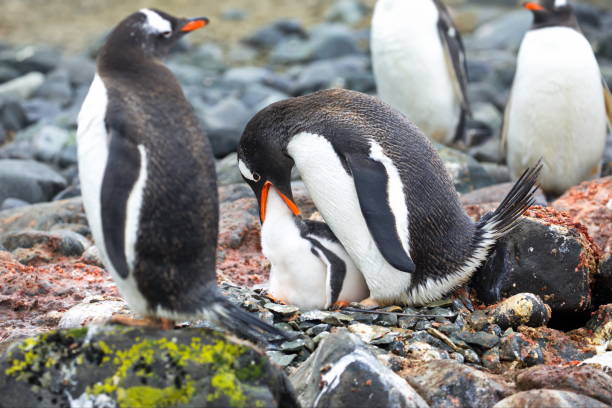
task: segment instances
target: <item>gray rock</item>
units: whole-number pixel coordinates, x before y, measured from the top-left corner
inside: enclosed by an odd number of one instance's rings
[[[333,24],[323,24],[311,30],[311,35],[312,59],[317,60],[335,58],[353,54],[359,54],[360,50],[351,32],[345,25]]]
[[[69,132],[56,126],[46,125],[34,137],[32,141],[35,157],[43,161],[51,162],[55,160],[70,137]]]
[[[571,392],[545,389],[533,390],[520,392],[509,397],[495,404],[492,408],[522,408],[526,407],[535,408],[548,408],[552,407],[559,408],[605,408],[610,406],[592,398]]]
[[[552,308],[553,314],[560,312],[579,312],[588,310],[591,304],[591,295],[589,286],[590,278],[595,272],[596,267],[590,247],[582,233],[570,225],[558,225],[538,218],[522,217],[517,227],[500,239],[486,263],[473,276],[470,285],[476,289],[478,298],[488,304],[495,303],[504,298],[523,292],[536,294]]]
[[[243,179],[237,166],[237,153],[231,153],[222,159],[216,162],[216,167],[217,179],[218,185],[227,185],[231,184],[242,183]]]
[[[358,0],[335,0],[327,9],[324,14],[324,17],[327,21],[344,23],[351,25],[358,23],[363,19],[367,10],[366,9],[365,5]]]
[[[82,199],[79,197],[77,198],[49,203],[36,204],[28,206],[6,210],[0,212],[0,223],[3,233],[16,232],[31,229],[42,231],[49,231],[55,227],[65,224],[78,224],[87,227],[87,221],[82,204]]]
[[[433,360],[413,368],[402,371],[402,375],[405,379],[427,402],[432,407],[449,407],[476,408],[489,407],[511,394],[512,389],[496,378],[476,369],[452,360]]]
[[[223,75],[223,81],[231,83],[236,83],[242,85],[247,85],[253,83],[259,82],[263,82],[269,77],[273,75],[269,69],[261,67],[251,66],[246,66],[244,67],[237,67],[228,69]]]
[[[544,363],[543,352],[539,344],[528,340],[525,336],[520,333],[516,333],[512,332],[502,337],[500,347],[500,360],[507,361],[518,361],[523,363],[528,366],[532,366]]]
[[[270,363],[264,354],[243,343],[235,343],[218,332],[207,329],[160,330],[106,326],[93,327],[51,332],[15,345],[0,360],[0,391],[3,405],[15,407],[40,406],[92,406],[101,396],[105,396],[109,406],[131,407],[138,406],[213,407],[243,406],[248,407],[298,406],[289,382],[281,370]]]
[[[300,402],[304,407],[355,407],[359,406],[394,407],[428,407],[424,400],[405,382],[377,359],[357,337],[342,330],[328,336],[323,340],[315,353],[290,376],[291,380],[294,386]]]
[[[315,91],[332,87],[342,87],[364,91],[363,89],[357,89],[369,87],[370,79],[373,87],[373,78],[368,71],[369,62],[367,57],[359,55],[351,55],[338,58],[316,61],[304,67],[298,74],[296,83],[292,91],[292,95],[299,95]]]
[[[281,367],[285,367],[289,365],[294,361],[298,354],[286,354],[282,352],[278,351],[267,351],[266,353],[270,360]]]
[[[535,389],[550,389],[570,391],[585,395],[600,401],[606,404],[612,405],[612,377],[597,369],[591,366],[585,365],[583,366],[569,366],[565,367],[557,366],[539,366],[533,367],[518,374],[516,378],[517,386],[519,390],[524,391]]]
[[[308,61],[313,58],[313,46],[311,42],[298,37],[294,37],[278,43],[270,53],[269,60],[272,64],[294,64]]]
[[[282,19],[260,29],[252,35],[244,39],[243,42],[256,48],[270,48],[275,46],[288,37],[293,36],[304,38],[306,37],[306,33],[303,27],[297,20],[289,19]]]
[[[31,72],[29,73],[5,83],[0,84],[0,98],[13,98],[21,100],[25,100],[34,94],[39,87],[43,84],[45,78],[43,74],[39,72]]]
[[[489,349],[495,346],[499,343],[499,339],[496,335],[484,332],[478,332],[474,333],[461,331],[454,334],[455,336],[468,344],[480,346],[484,348]]]
[[[45,74],[56,68],[61,59],[61,55],[59,51],[50,47],[42,45],[28,45],[0,51],[0,65],[7,64],[16,69],[23,74],[35,71]]]
[[[226,66],[225,65],[222,48],[218,45],[213,43],[206,43],[191,49],[189,53],[182,53],[173,57],[173,61],[180,64],[195,66],[200,70],[200,75],[209,74],[217,74],[224,70]]]
[[[71,85],[75,87],[89,87],[94,77],[96,69],[95,61],[81,56],[63,56],[58,67],[67,72]]]
[[[483,204],[494,203],[500,203],[506,196],[514,184],[512,181],[507,183],[502,183],[493,185],[475,190],[461,195],[460,200],[463,205]],[[535,194],[536,203],[545,205],[547,201],[542,189],[538,189]]]
[[[212,146],[215,157],[223,157],[236,150],[240,137],[245,126],[252,116],[250,110],[248,110],[240,100],[235,97],[228,97],[204,112],[203,122]]]
[[[10,197],[24,200],[33,203],[41,202],[50,200],[53,196],[67,185],[66,180],[59,174],[50,167],[38,162],[25,160],[0,160],[0,202]]]
[[[229,62],[233,64],[247,64],[255,59],[259,55],[258,50],[252,47],[245,44],[237,44],[230,49],[227,55]]]
[[[222,19],[229,21],[241,21],[245,19],[247,17],[248,13],[246,10],[238,8],[230,8],[222,11],[221,16]]]
[[[530,28],[532,21],[532,17],[530,12],[525,10],[519,10],[506,13],[499,17],[480,26],[471,37],[470,41],[465,41],[468,47],[479,49],[506,49],[514,51],[518,50],[519,46],[524,34]]]
[[[85,263],[92,265],[98,266],[103,268],[104,266],[102,261],[100,255],[98,248],[94,244],[84,251],[81,256],[81,260]]]
[[[21,104],[13,100],[5,100],[0,97],[0,125],[7,131],[11,131],[15,132],[20,130],[27,126],[31,121],[28,120],[27,114]]]
[[[31,123],[41,122],[51,122],[60,115],[61,111],[60,103],[56,101],[39,98],[31,98],[21,104],[26,115],[27,121]]]
[[[258,83],[253,83],[246,87],[242,96],[242,100],[246,106],[256,112],[268,105],[268,104],[288,98],[289,96],[286,94],[268,86]]]
[[[6,198],[2,203],[0,207],[0,211],[29,206],[30,204],[29,202],[22,200],[14,198]]]
[[[20,76],[20,72],[16,69],[10,66],[6,65],[0,65],[0,84],[17,78]]]
[[[69,73],[65,70],[58,69],[50,73],[46,76],[45,80],[32,96],[54,101],[64,107],[70,104],[72,100],[73,94],[70,81]]]
[[[78,233],[71,231],[63,231],[57,230],[53,232],[38,231],[32,230],[26,230],[18,232],[11,232],[3,235],[1,242],[6,249],[12,252],[21,248],[33,248],[37,246],[45,246],[51,249],[58,254],[69,257],[79,257],[91,245],[89,241]]]
[[[447,171],[452,179],[457,191],[462,194],[480,188],[488,186],[493,184],[493,180],[480,163],[466,154],[459,151],[437,143],[432,143],[443,161]]]

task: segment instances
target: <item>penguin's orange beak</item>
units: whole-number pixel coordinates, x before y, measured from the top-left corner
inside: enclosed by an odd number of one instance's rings
[[[524,4],[523,2],[523,7],[529,10],[534,11],[544,11],[547,9],[545,8],[539,4],[534,2],[525,2]]]
[[[205,17],[199,17],[192,19],[188,20],[186,24],[180,29],[180,31],[185,32],[190,32],[204,27],[209,24],[209,19]]]
[[[260,199],[260,216],[262,224],[264,222],[266,214],[267,202],[269,191],[273,185],[270,181],[266,181],[262,189]],[[290,199],[278,190],[278,193],[282,199],[292,212],[295,215],[299,215],[300,211],[296,204]]]

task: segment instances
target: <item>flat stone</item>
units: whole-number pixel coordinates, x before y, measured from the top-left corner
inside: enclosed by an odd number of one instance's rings
[[[119,298],[111,299],[106,299],[98,297],[86,298],[82,303],[72,307],[63,314],[58,324],[58,328],[63,329],[71,329],[94,325],[100,325],[109,324],[114,314],[121,314],[126,315],[131,313],[125,301]]]
[[[572,392],[546,389],[523,391],[513,395],[495,404],[492,408],[522,408],[526,407],[535,408],[604,408],[609,407],[609,405],[584,395],[577,394]]]
[[[285,367],[289,365],[294,361],[298,354],[286,354],[282,352],[276,351],[267,351],[266,353],[270,360],[281,367]]]
[[[348,330],[352,333],[356,334],[360,339],[366,343],[370,343],[374,340],[382,337],[389,333],[391,329],[379,326],[368,325],[361,323],[355,323],[348,326]]]
[[[44,75],[39,72],[32,72],[25,75],[2,84],[0,84],[0,97],[5,98],[13,98],[21,100],[25,100],[34,94],[34,92],[44,83]]]
[[[495,346],[499,343],[499,339],[496,335],[484,332],[478,332],[474,333],[461,331],[454,333],[455,336],[469,344],[476,345],[480,346],[484,348],[489,349]]]
[[[294,314],[300,310],[299,307],[289,305],[285,305],[273,303],[269,302],[264,305],[265,308],[272,311],[273,312],[282,316],[289,316]]]

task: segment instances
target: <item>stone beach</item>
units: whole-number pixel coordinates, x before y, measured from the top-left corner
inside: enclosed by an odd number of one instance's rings
[[[272,338],[255,345],[236,338],[206,321],[178,323],[173,331],[121,327],[110,323],[112,315],[130,313],[98,256],[82,205],[76,155],[76,117],[95,71],[94,55],[104,36],[86,46],[71,42],[66,53],[51,44],[0,42],[0,396],[0,408],[40,406],[83,407],[217,407],[329,406],[418,407],[612,407],[612,135],[608,134],[601,178],[579,184],[555,199],[538,192],[537,203],[526,212],[518,227],[498,242],[487,263],[479,269],[465,289],[424,307],[391,306],[372,310],[355,303],[341,310],[304,310],[270,300],[264,287],[271,267],[261,252],[257,201],[236,167],[236,148],[244,126],[257,111],[276,101],[336,86],[376,94],[368,47],[372,1],[338,0],[319,3],[302,19],[283,14],[264,19],[246,6],[227,7],[206,31],[259,18],[257,25],[225,41],[219,35],[181,42],[166,63],[176,75],[210,139],[216,160],[220,202],[220,231],[217,255],[217,281],[223,293],[234,303],[287,333],[288,339]],[[435,145],[469,215],[476,220],[497,207],[510,187],[510,176],[499,148],[499,132],[520,41],[532,18],[513,1],[495,2],[458,0],[448,1],[466,45],[473,117],[468,122],[466,139],[452,146]],[[603,0],[577,3],[576,11],[583,30],[595,50],[605,80],[612,88],[612,5]],[[307,218],[317,211],[297,173],[292,183],[295,201]]]

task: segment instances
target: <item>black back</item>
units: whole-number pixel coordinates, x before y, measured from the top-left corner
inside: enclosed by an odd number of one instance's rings
[[[534,18],[531,29],[534,30],[549,27],[559,26],[572,28],[580,31],[579,25],[572,6],[568,2],[565,6],[555,7],[555,0],[540,0],[539,3],[546,10],[536,10],[532,11]]]
[[[426,137],[400,113],[378,99],[361,93],[338,89],[322,91],[273,104],[260,112],[248,123],[240,143],[239,156],[254,171],[264,174],[282,174],[287,160],[291,160],[287,153],[287,145],[294,135],[306,131],[324,136],[329,140],[343,163],[346,171],[350,174],[344,155],[355,153],[369,155],[369,138],[375,139],[397,167],[403,182],[409,215],[410,255],[416,265],[412,286],[416,286],[427,279],[444,277],[448,273],[457,271],[470,255],[475,226],[460,205],[457,194],[442,162]],[[275,161],[273,157],[283,157],[283,161]]]
[[[139,38],[138,23],[145,17],[140,13],[135,13],[122,22],[109,37],[98,58],[98,72],[108,92],[108,103],[105,123],[111,139],[110,146],[119,145],[128,160],[114,160],[118,156],[110,155],[103,187],[103,224],[121,223],[121,219],[104,219],[105,214],[122,214],[121,207],[125,206],[125,188],[121,188],[122,180],[135,181],[134,169],[140,169],[137,145],[144,145],[147,153],[147,180],[140,216],[140,226],[136,249],[137,257],[133,272],[140,290],[153,308],[160,305],[168,309],[187,313],[202,309],[204,289],[215,284],[215,258],[218,228],[218,202],[214,163],[208,140],[174,76],[157,57],[164,52],[143,47],[143,39]],[[117,211],[105,211],[105,207],[120,207]],[[138,159],[136,166],[130,159]]]

